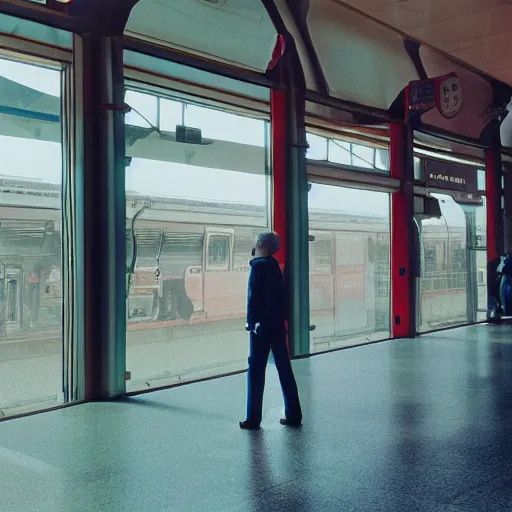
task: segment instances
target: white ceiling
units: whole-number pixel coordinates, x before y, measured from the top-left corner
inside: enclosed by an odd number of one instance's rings
[[[344,0],[345,4],[349,5],[419,40],[429,44],[507,83],[512,85],[512,0]],[[334,3],[341,3],[337,0],[327,0]]]

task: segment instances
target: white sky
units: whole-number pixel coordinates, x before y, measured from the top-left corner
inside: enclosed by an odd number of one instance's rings
[[[385,218],[389,218],[389,195],[386,193],[371,191],[353,189],[313,183],[311,190],[308,195],[309,207],[313,209],[328,209],[347,214],[368,216],[370,215]]]
[[[144,194],[264,205],[266,200],[266,185],[264,175],[205,168],[176,163],[146,160],[134,158],[131,165],[127,170],[127,189]],[[1,174],[57,184],[61,183],[61,157],[60,144],[37,140],[0,136]],[[185,113],[186,125],[202,129],[203,137],[251,145],[264,148],[267,126],[265,122],[188,104]],[[355,214],[389,217],[389,198],[387,194],[314,184],[309,196],[310,208],[326,209]],[[60,72],[0,59],[0,76],[53,96],[60,96]],[[126,100],[153,124],[157,124],[157,98],[128,91]],[[169,100],[160,100],[161,108],[160,128],[166,131],[174,131],[176,124],[182,123],[182,108],[180,103]],[[448,198],[441,206],[449,225],[464,225],[464,215],[459,206]],[[311,157],[320,157],[324,150],[322,141],[312,138]],[[137,113],[133,112],[127,118],[128,123],[142,126],[149,126]],[[8,126],[2,132],[8,134]],[[0,106],[3,98],[0,91]]]
[[[60,95],[61,82],[60,72],[55,70],[2,59],[0,59],[0,75],[12,81],[52,96],[59,97]],[[1,102],[1,94],[0,99]]]
[[[252,174],[223,170],[206,168],[183,164],[137,159],[133,159],[131,164],[126,173],[126,186],[127,190],[150,195],[210,200],[227,202],[266,205],[266,177],[262,174]]]

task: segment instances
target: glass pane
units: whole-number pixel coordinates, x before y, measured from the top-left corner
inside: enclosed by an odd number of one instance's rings
[[[62,181],[61,112],[61,71],[39,67],[0,58],[0,151],[2,162],[0,183],[0,417],[57,405],[63,402],[62,384],[63,356],[61,317],[62,298],[61,283],[61,204],[60,193]]]
[[[353,160],[353,166],[369,169],[375,168],[374,161],[374,149],[370,147],[365,146],[356,144],[352,144]]]
[[[484,196],[482,206],[476,208],[475,215],[475,240],[473,244],[475,252],[475,268],[471,270],[475,273],[475,279],[477,290],[477,316],[476,321],[483,321],[487,319],[488,300],[487,289],[487,224],[486,199]]]
[[[157,98],[154,96],[134,91],[126,90],[125,101],[130,106],[132,110],[126,114],[125,119],[127,125],[149,128],[157,126]]]
[[[327,138],[307,132],[307,138],[309,146],[307,153],[307,158],[311,160],[323,161],[327,161],[345,166],[351,166],[370,171],[388,173],[390,168],[389,151],[387,148],[371,146],[332,138]]]
[[[388,171],[390,170],[390,153],[388,149],[376,148],[375,151],[375,168],[379,170]]]
[[[210,266],[223,266],[228,265],[229,253],[229,238],[222,236],[212,236],[210,238],[208,252],[209,250],[209,256],[208,261]]]
[[[419,220],[421,266],[421,277],[419,281],[419,331],[423,332],[483,320],[486,316],[487,305],[486,284],[486,212],[485,200],[482,205],[460,205],[451,196],[444,194],[432,194],[439,200],[442,218],[423,219]]]
[[[351,189],[313,183],[309,196],[309,223],[310,233],[315,239],[309,243],[310,272],[309,276],[311,324],[316,326],[311,335],[311,352],[318,352],[390,337],[390,242],[389,197],[387,193]]]
[[[165,131],[176,132],[176,125],[183,125],[185,112],[184,106],[182,102],[164,99],[160,99],[159,105],[160,107],[160,129]]]
[[[194,145],[178,143],[171,137],[141,137],[131,144],[127,143],[127,154],[133,159],[126,171],[127,214],[126,225],[128,285],[127,369],[131,372],[131,379],[127,384],[128,392],[245,369],[247,365],[247,334],[244,329],[248,271],[250,255],[256,235],[269,227],[268,177],[266,171],[268,149],[265,145],[267,122],[203,107],[187,105],[185,109],[185,125],[203,129],[203,144]],[[173,132],[181,102],[161,100],[160,125]]]
[[[19,277],[12,278],[12,277],[7,280],[7,322],[16,322],[18,319],[19,311],[18,302],[19,298],[18,285]]]
[[[307,132],[307,141],[310,147],[307,149],[306,158],[312,160],[316,160],[327,161],[328,155],[328,143],[327,138],[316,135]]]
[[[486,174],[485,170],[481,169],[480,168],[477,172],[477,179],[478,191],[485,192],[486,188]]]
[[[345,165],[352,165],[352,159],[351,144],[347,142],[340,141],[329,139],[329,161]]]
[[[423,160],[417,157],[413,157],[414,169],[414,179],[422,182],[425,180],[424,171]]]
[[[265,147],[265,137],[264,122],[259,120],[200,106],[187,104],[185,108],[185,124],[189,127],[202,129],[202,137],[222,141],[226,141],[254,146]]]

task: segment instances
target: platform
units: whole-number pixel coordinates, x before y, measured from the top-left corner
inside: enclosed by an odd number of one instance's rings
[[[415,340],[392,341],[339,351],[293,362],[303,403],[304,425],[299,431],[280,426],[281,398],[274,367],[269,365],[263,429],[255,433],[238,430],[238,421],[244,418],[245,375],[233,376],[139,396],[125,402],[87,404],[0,423],[0,509],[6,512],[183,512],[310,511],[475,512],[512,510],[512,327],[480,325],[428,335]]]

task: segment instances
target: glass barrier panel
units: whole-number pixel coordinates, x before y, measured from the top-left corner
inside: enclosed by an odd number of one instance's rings
[[[0,181],[0,417],[58,405],[63,402],[63,356],[61,260],[62,226],[61,217],[62,155],[61,132],[61,89],[62,71],[0,58],[0,152],[2,160]]]
[[[127,126],[126,153],[131,159],[126,171],[127,218],[126,223],[127,258],[127,369],[132,373],[126,387],[129,392],[237,371],[247,368],[247,334],[244,328],[249,261],[255,237],[269,227],[269,178],[266,170],[268,166],[268,122],[173,99],[156,98],[156,115],[162,133],[150,127]],[[201,130],[201,139],[194,142],[176,141],[176,123]],[[130,99],[143,105],[148,101],[140,91]]]
[[[313,183],[309,195],[309,224],[310,234],[309,255],[310,323],[316,327],[311,333],[311,352],[319,352],[388,338],[390,334],[390,246],[389,193],[350,189],[338,186]]]
[[[426,332],[438,329],[470,323],[485,319],[487,310],[486,215],[485,199],[481,205],[466,205],[457,203],[450,195],[437,193],[431,195],[439,200],[442,217],[418,220],[420,239],[420,252],[419,305],[419,332]]]

